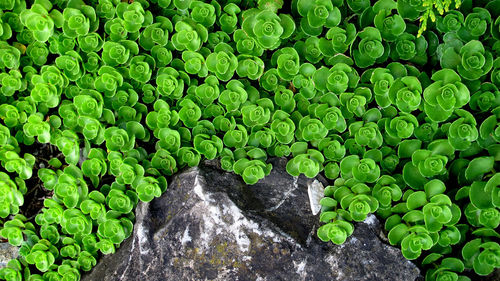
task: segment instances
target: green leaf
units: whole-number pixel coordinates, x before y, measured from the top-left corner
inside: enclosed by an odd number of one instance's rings
[[[407,199],[407,207],[409,210],[413,210],[419,208],[423,206],[428,202],[427,199],[426,193],[421,191],[419,191],[412,193]]]
[[[469,195],[471,202],[476,208],[481,209],[485,209],[493,207],[492,200],[492,194],[489,193],[485,191],[486,182],[475,181],[471,186],[470,190],[469,191]]]
[[[493,169],[494,162],[494,158],[492,157],[477,157],[479,158],[474,158],[469,164],[466,170],[465,171],[465,177],[469,180],[473,181],[474,180],[479,180],[482,178],[483,174],[487,173]]]

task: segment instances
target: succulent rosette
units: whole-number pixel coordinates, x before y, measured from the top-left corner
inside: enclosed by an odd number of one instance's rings
[[[326,0],[315,0],[311,1],[307,0],[297,0],[297,9],[299,14],[303,17],[301,21],[301,27],[304,32],[309,35],[318,35],[321,33],[323,26],[329,28],[337,26],[340,22],[341,18],[341,13],[338,7],[333,5],[332,1]]]
[[[424,100],[424,110],[427,116],[432,120],[438,122],[444,121],[450,117],[454,110],[462,107],[470,101],[470,94],[469,89],[461,82],[461,78],[455,71],[448,69],[443,69],[433,74],[431,79],[435,81],[425,89],[423,94]]]
[[[55,24],[53,18],[49,16],[48,10],[50,10],[52,6],[49,1],[48,5],[36,4],[32,5],[30,9],[23,10],[19,16],[19,18],[22,24],[31,31],[33,32],[33,36],[36,40],[41,42],[45,42],[53,35],[54,31]],[[60,14],[60,12],[56,12]]]
[[[357,35],[356,28],[354,24],[348,24],[345,28],[337,27],[333,27],[329,29],[325,36],[319,39],[319,48],[321,52],[324,56],[331,56],[335,53],[343,53],[347,51],[352,43],[355,39]]]
[[[485,50],[481,42],[476,40],[471,40],[460,49],[460,54],[462,58],[461,64],[457,65],[458,72],[462,77],[468,80],[475,80],[480,78],[488,73],[492,69],[493,63],[493,57],[491,53],[486,51]]]
[[[295,30],[295,24],[291,16],[284,14],[277,15],[276,13],[268,10],[251,9],[243,12],[243,16],[245,19],[242,24],[242,28],[250,37],[254,38],[259,45],[264,49],[276,49],[280,44],[282,39],[288,38]]]
[[[389,93],[389,98],[391,103],[397,107],[400,111],[408,113],[418,109],[421,103],[422,97],[422,87],[420,81],[416,77],[408,76],[406,77],[399,78],[390,86]]]
[[[385,49],[382,43],[382,38],[381,34],[379,30],[373,27],[367,27],[358,33],[359,41],[356,48],[351,44],[351,53],[358,67],[367,67],[373,65],[379,59],[384,56]]]
[[[219,43],[214,50],[214,53],[210,54],[206,59],[206,63],[208,70],[214,73],[219,79],[223,81],[227,81],[231,79],[235,71],[238,66],[238,60],[233,53],[233,49],[226,43]]]
[[[457,32],[457,33],[462,40],[467,41],[472,39],[476,39],[487,32],[488,26],[492,21],[490,12],[486,9],[477,7],[472,9],[472,12],[468,14],[465,18],[464,24],[462,26]]]
[[[395,12],[397,5],[395,1],[389,0],[384,0],[382,1],[377,1],[373,7],[373,9],[376,14],[374,18],[374,24],[376,28],[380,31],[382,37],[386,40],[390,42],[395,41],[404,32],[406,28],[406,24],[402,16]]]
[[[171,36],[172,43],[176,50],[181,50],[198,51],[200,48],[202,43],[206,42],[208,38],[208,31],[203,25],[189,22],[190,21],[180,21],[175,24],[175,33]]]

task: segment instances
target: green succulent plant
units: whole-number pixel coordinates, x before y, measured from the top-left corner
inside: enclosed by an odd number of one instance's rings
[[[206,28],[202,25],[198,23],[187,21],[178,21],[174,27],[176,32],[171,36],[171,41],[176,50],[181,50],[198,51],[200,48],[202,43],[206,42],[208,38],[208,32]]]
[[[470,100],[470,93],[468,89],[461,81],[461,77],[455,72],[449,69],[443,69],[433,74],[431,78],[435,81],[425,89],[423,94],[424,100],[424,110],[427,116],[432,120],[436,122],[442,122],[449,118],[454,110],[460,108]]]
[[[227,3],[223,8],[224,13],[220,16],[219,21],[220,26],[223,32],[228,33],[233,33],[237,27],[238,19],[237,15],[242,12],[241,11],[240,7],[234,3]]]
[[[125,29],[129,32],[132,33],[139,31],[140,28],[147,23],[152,20],[152,15],[150,11],[145,11],[140,2],[135,2],[133,3],[118,3],[116,6],[116,12],[117,16],[123,20]]]
[[[345,216],[355,221],[364,221],[369,213],[374,213],[379,207],[379,203],[375,197],[373,197],[369,194],[370,188],[365,184],[354,179],[346,180],[343,185],[336,185],[330,188],[329,192],[336,201],[339,202],[342,209],[348,212]],[[324,200],[330,198],[332,197],[325,197]]]
[[[428,230],[424,227],[419,225],[408,227],[404,224],[400,224],[392,229],[389,233],[389,240],[393,245],[396,244],[401,243],[401,247],[404,257],[411,260],[416,258],[422,254],[422,250],[428,250],[435,244]]]
[[[418,109],[421,103],[423,90],[420,81],[415,77],[411,76],[407,76],[396,79],[390,87],[388,95],[390,100],[391,104],[395,105],[400,111],[408,113]]]
[[[2,86],[0,87],[0,91],[2,95],[6,97],[14,95],[15,92],[21,90],[25,84],[21,79],[22,75],[19,71],[15,70],[12,70],[8,72],[10,73],[0,73],[0,81],[2,81]]]
[[[29,264],[34,264],[39,271],[44,272],[48,271],[50,267],[55,263],[55,259],[58,255],[58,249],[47,240],[41,239],[30,249],[29,254],[26,255],[26,262]]]
[[[238,60],[233,53],[233,49],[226,43],[219,43],[214,50],[214,53],[210,54],[206,59],[206,63],[208,70],[214,73],[217,77],[219,79],[223,81],[227,81],[232,78],[238,66]]]
[[[247,77],[248,79],[255,80],[259,79],[263,75],[264,69],[264,62],[259,58],[254,56],[244,55],[240,55],[237,57],[238,61],[238,65],[236,69],[236,73],[241,77]]]
[[[267,164],[260,160],[254,159],[256,160],[251,160],[243,158],[235,162],[233,168],[235,173],[241,175],[246,184],[255,184],[259,180],[270,174],[272,166],[271,164]]]
[[[0,197],[0,217],[5,218],[12,214],[17,214],[19,211],[19,207],[23,205],[24,201],[22,186],[18,186],[15,181],[11,180],[7,173],[1,172],[0,175],[0,190],[2,191]]]
[[[498,1],[408,0],[292,0],[212,0],[94,1],[0,0],[0,229],[1,236],[20,249],[19,256],[0,270],[0,280],[78,280],[96,265],[102,254],[113,254],[132,233],[135,207],[141,202],[152,202],[168,189],[167,178],[184,169],[200,165],[205,160],[217,160],[224,171],[237,173],[247,185],[257,184],[272,173],[269,157],[286,157],[286,172],[293,177],[317,177],[325,186],[317,235],[322,241],[342,244],[353,234],[355,224],[376,216],[383,222],[390,244],[401,248],[403,256],[419,264],[426,281],[472,281],[499,268],[498,228],[500,221],[500,180],[498,169],[500,134],[500,63]],[[38,181],[47,195],[35,217],[25,211],[38,206],[30,200],[39,193]]]
[[[341,20],[341,13],[338,7],[334,6],[331,1],[326,1],[318,0],[314,1],[298,0],[297,3],[297,10],[299,14],[303,17],[301,21],[301,27],[304,32],[309,35],[318,35],[321,33],[323,26],[330,28],[337,26]]]
[[[132,229],[132,224],[130,220],[123,218],[119,220],[117,219],[109,218],[104,221],[99,225],[98,230],[98,234],[103,237],[103,239],[109,240],[112,244],[119,244],[129,236],[130,236]]]
[[[2,278],[5,280],[22,280],[22,270],[23,268],[21,264],[18,259],[13,259],[8,262],[6,267],[0,269],[0,278]]]
[[[29,222],[27,222],[27,218],[22,215],[18,214],[12,219],[4,223],[3,227],[0,231],[0,236],[8,240],[11,245],[17,246],[21,246],[24,240],[24,233],[22,232],[29,231],[34,231],[34,225]]]
[[[77,9],[73,8],[64,9],[63,16],[64,20],[63,29],[64,34],[69,37],[74,37],[87,35],[89,31],[90,27],[90,19],[81,11]],[[93,15],[95,21],[95,11]]]
[[[341,220],[337,220],[326,224],[320,227],[317,232],[319,238],[324,242],[331,241],[336,244],[343,244],[346,240],[352,234],[354,230],[354,226],[350,223],[346,221]]]
[[[21,23],[28,29],[32,32],[34,38],[38,41],[42,42],[46,42],[54,33],[54,28],[57,22],[60,28],[61,26],[62,16],[61,12],[57,10],[52,10],[55,12],[48,13],[52,8],[52,4],[48,1],[39,1],[39,3],[32,5],[30,9],[23,10],[19,16]]]
[[[373,27],[367,27],[358,33],[359,42],[356,49],[352,47],[355,45],[351,45],[351,52],[357,66],[364,68],[373,65],[380,58],[384,55],[385,49],[382,43],[382,39],[381,32],[377,29]]]
[[[323,169],[323,165],[324,159],[323,155],[318,150],[306,148],[305,152],[303,148],[299,149],[300,145],[305,143],[294,143],[298,145],[296,145],[291,148],[294,157],[287,163],[286,168],[287,172],[293,176],[298,176],[303,173],[306,177],[313,178]]]
[[[469,241],[462,249],[462,254],[467,268],[473,268],[475,272],[479,275],[487,275],[491,273],[498,265],[498,260],[500,248],[498,243],[494,242],[481,242],[483,241],[480,238]]]
[[[172,99],[178,99],[182,96],[184,88],[184,81],[181,77],[179,72],[173,68],[169,67],[165,67],[158,70],[156,78],[156,85],[157,85],[156,89],[160,96],[165,96]]]
[[[282,39],[286,39],[292,35],[296,28],[295,23],[290,15],[284,14],[277,15],[276,13],[270,10],[261,10],[254,8],[242,12],[242,17],[245,19],[242,23],[242,28],[250,37],[255,39],[256,43],[260,45],[263,49],[275,50],[280,44]]]
[[[442,66],[448,68],[456,69],[460,75],[462,77],[467,80],[475,80],[480,78],[489,72],[493,66],[493,57],[491,53],[486,51],[482,43],[477,40],[471,40],[459,48],[457,47],[449,47],[444,49],[442,57],[440,61]]]

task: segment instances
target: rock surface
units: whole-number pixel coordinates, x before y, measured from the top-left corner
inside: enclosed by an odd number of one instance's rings
[[[363,223],[357,224],[354,234],[341,246],[321,242],[315,235],[319,218],[312,213],[318,209],[310,203],[309,195],[321,190],[321,182],[326,183],[323,179],[294,178],[285,173],[285,160],[274,158],[272,174],[253,186],[246,186],[239,176],[221,171],[215,161],[208,161],[196,168],[192,168],[173,176],[165,194],[149,203],[140,203],[136,210],[137,216],[133,236],[126,240],[114,255],[104,256],[92,271],[82,278],[83,281],[97,280],[109,281],[222,280],[354,280],[358,281],[395,280],[413,281],[420,277],[419,271],[415,265],[404,259],[399,250],[386,244],[381,238],[381,228],[377,219],[372,215]]]
[[[7,242],[3,242],[1,243],[0,244],[0,268],[1,268],[5,267],[10,260],[18,257],[19,253],[18,254],[19,248],[11,245]]]

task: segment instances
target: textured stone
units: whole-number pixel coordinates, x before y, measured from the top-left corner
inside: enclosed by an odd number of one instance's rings
[[[3,242],[1,243],[0,244],[0,268],[1,268],[5,267],[10,260],[18,257],[19,253],[19,248],[11,245],[7,242]]]
[[[284,159],[273,159],[274,168],[270,175],[253,186],[246,186],[236,174],[222,172],[215,161],[204,162],[200,167],[192,168],[173,176],[165,194],[149,203],[140,203],[136,210],[137,216],[133,235],[122,244],[115,254],[103,257],[98,264],[83,280],[118,281],[147,280],[151,281],[180,280],[365,280],[398,280],[411,281],[419,278],[419,271],[414,264],[404,259],[399,250],[388,245],[381,238],[381,228],[377,219],[372,215],[363,223],[357,223],[355,233],[341,246],[321,242],[315,235],[318,225],[318,217],[313,214],[318,198],[317,193],[326,182],[323,178],[309,179],[302,177],[291,177],[286,173]]]

